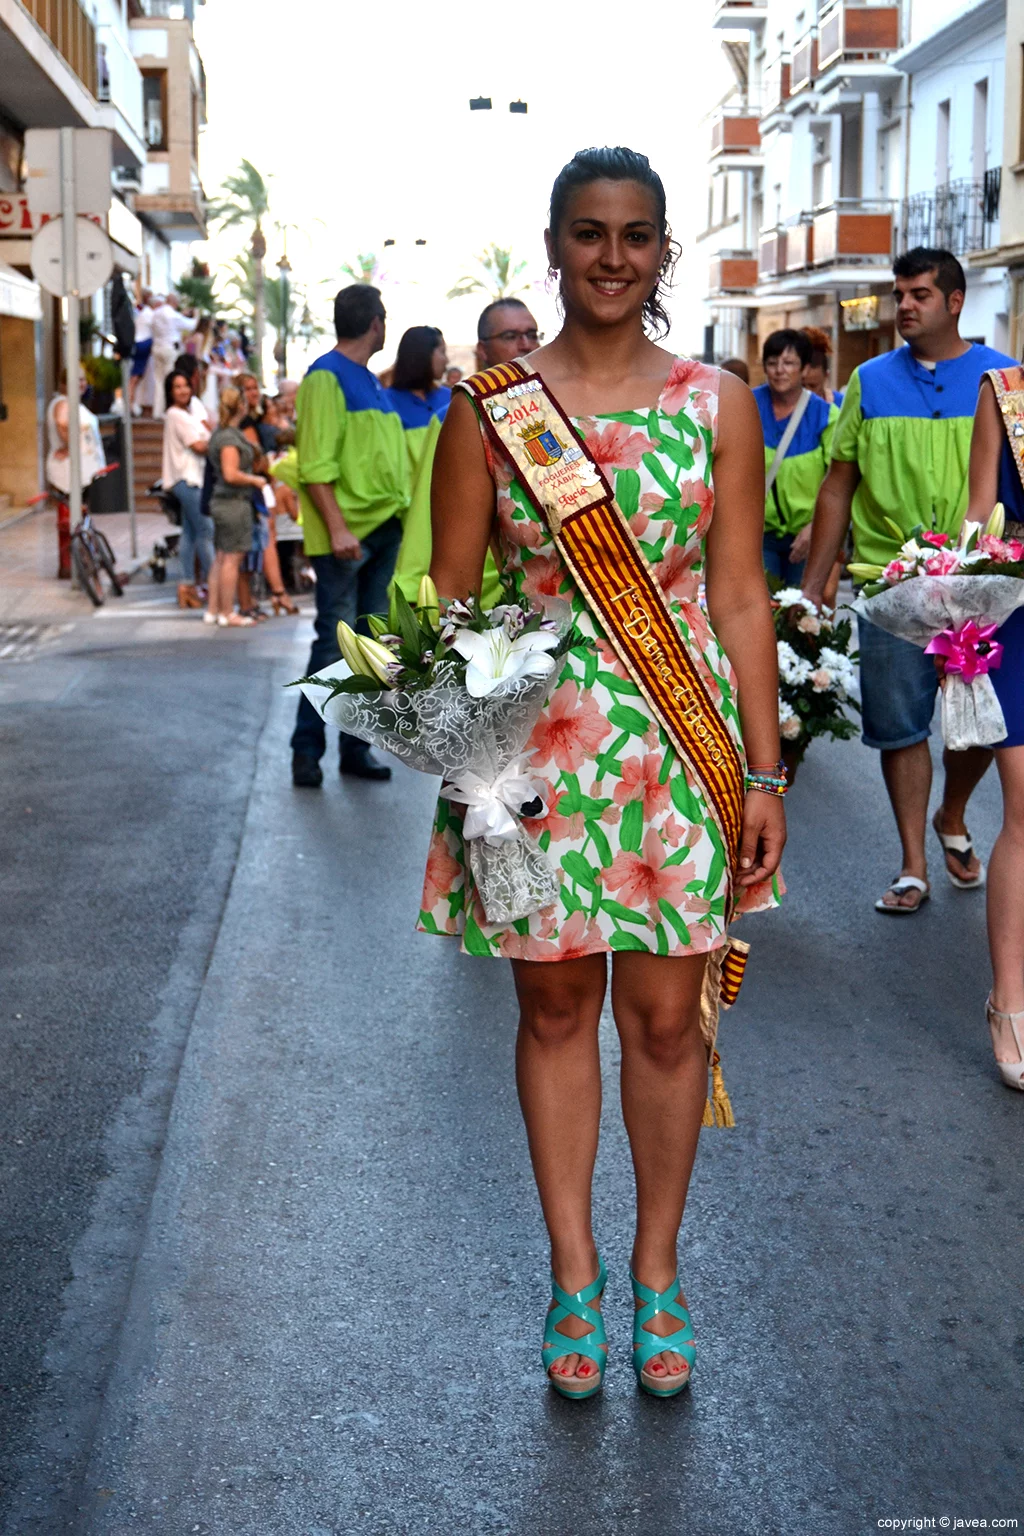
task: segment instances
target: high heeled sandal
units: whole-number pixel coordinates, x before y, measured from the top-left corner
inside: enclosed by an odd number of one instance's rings
[[[282,613],[291,616],[299,615],[300,609],[291,600],[283,589],[277,592],[272,591],[270,595],[273,612],[275,617]]]
[[[673,1397],[689,1385],[695,1360],[695,1340],[689,1311],[677,1298],[681,1293],[678,1275],[665,1291],[658,1292],[642,1284],[630,1270],[634,1299],[643,1303],[635,1309],[633,1329],[633,1361],[638,1383],[642,1390],[657,1397]],[[646,1367],[653,1357],[667,1351],[679,1353],[687,1365],[676,1381],[667,1373],[659,1378],[647,1372]],[[644,1326],[660,1313],[668,1313],[682,1325],[671,1334],[661,1336],[652,1332]]]
[[[599,1261],[599,1272],[595,1281],[577,1293],[568,1293],[559,1286],[552,1273],[551,1280],[553,1305],[546,1317],[542,1350],[542,1358],[550,1385],[563,1397],[579,1400],[593,1396],[602,1386],[607,1360],[607,1337],[602,1313],[589,1304],[602,1296],[607,1282],[607,1272],[603,1261]],[[597,1369],[596,1380],[574,1377],[558,1379],[550,1372],[555,1359],[576,1353],[593,1362]],[[590,1325],[591,1332],[578,1339],[557,1331],[557,1325],[570,1315]]]
[[[1024,1091],[1024,1022],[1024,1011],[1013,1013],[1006,1013],[994,1008],[990,996],[986,1004],[986,1016],[992,1037],[994,1050],[996,1043],[996,1031],[992,1024],[995,1018],[1007,1021],[1020,1058],[1017,1062],[995,1061],[1003,1081],[1009,1087]]]

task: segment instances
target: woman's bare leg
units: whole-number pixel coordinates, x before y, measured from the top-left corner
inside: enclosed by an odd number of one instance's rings
[[[644,1285],[659,1291],[666,1290],[678,1273],[677,1242],[707,1095],[708,1061],[700,1025],[700,1001],[706,956],[672,958],[624,951],[614,956],[612,970],[612,1007],[622,1046],[621,1085],[624,1118],[631,1145],[637,1187],[637,1226],[632,1258],[633,1273]],[[669,1351],[652,1358],[646,1369],[653,1375],[677,1375],[688,1367],[680,1354]],[[647,1325],[650,1332],[668,1335],[681,1325],[669,1314],[661,1314]]]
[[[604,954],[557,962],[512,962],[520,1010],[516,1056],[517,1084],[541,1206],[550,1238],[553,1272],[562,1289],[573,1293],[593,1283],[599,1264],[591,1225],[591,1187],[599,1133],[601,1090],[598,1027],[606,988],[607,966]],[[556,1360],[551,1369],[561,1375],[592,1379],[593,1362],[572,1352]],[[570,1317],[557,1326],[570,1340],[591,1332],[589,1325]]]
[[[993,971],[992,1002],[995,1009],[1005,1013],[1024,1011],[1024,909],[1019,898],[1024,885],[1024,745],[995,751],[995,756],[1002,787],[1004,813],[1002,826],[990,858],[987,888],[988,931]],[[1003,1024],[994,1042],[996,1059],[1015,1063],[1021,1058],[1008,1025]]]

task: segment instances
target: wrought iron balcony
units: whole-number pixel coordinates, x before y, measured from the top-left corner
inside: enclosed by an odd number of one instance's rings
[[[946,249],[959,257],[997,244],[1001,185],[1001,166],[987,170],[982,180],[959,179],[936,188],[933,192],[918,194],[903,201],[898,238],[900,251],[919,246]]]
[[[876,61],[898,48],[900,43],[900,9],[898,5],[874,5],[853,3],[849,0],[837,0],[819,16],[819,68],[821,72],[847,62]]]

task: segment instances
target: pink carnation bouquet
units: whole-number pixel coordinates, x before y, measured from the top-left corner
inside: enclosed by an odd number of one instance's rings
[[[1005,720],[989,674],[1002,663],[1002,647],[994,638],[996,631],[1024,601],[1024,541],[1004,538],[1005,515],[999,503],[986,524],[965,521],[955,544],[947,534],[917,526],[887,566],[851,564],[848,568],[854,580],[864,583],[852,608],[864,619],[944,660],[942,718],[944,742],[953,750],[994,745],[1007,736]],[[904,532],[890,520],[890,525],[902,540]]]

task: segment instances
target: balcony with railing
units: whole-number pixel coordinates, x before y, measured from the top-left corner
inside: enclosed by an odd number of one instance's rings
[[[817,28],[814,28],[805,33],[794,46],[792,54],[790,93],[792,97],[811,87],[818,72],[818,60],[819,44]]]
[[[761,230],[759,238],[758,265],[758,279],[762,281],[784,275],[787,270],[787,239],[789,231],[783,225]]]
[[[789,272],[800,271],[810,268],[814,263],[814,226],[810,217],[803,217],[800,222],[787,228],[785,271]]]
[[[768,11],[767,0],[714,0],[713,26],[718,29],[733,30],[759,30],[765,23]]]
[[[1001,185],[1001,166],[989,169],[982,180],[961,179],[906,199],[902,205],[898,240],[900,251],[920,246],[947,249],[958,257],[994,247],[999,241],[999,216]]]
[[[855,266],[888,263],[892,259],[894,230],[894,205],[884,200],[838,199],[833,204],[816,210],[813,216],[813,230],[812,265],[816,267],[831,265]]]
[[[121,144],[138,164],[144,158],[143,103],[142,78],[127,38],[118,27],[101,23],[96,29],[97,45],[97,100],[111,109],[107,123]]]
[[[791,61],[788,53],[777,57],[765,67],[762,80],[762,120],[770,117],[781,110],[789,99],[791,92]]]
[[[753,291],[758,280],[758,259],[750,250],[722,250],[710,262],[709,283],[710,293],[741,293]]]
[[[860,3],[855,0],[836,0],[819,16],[819,71],[823,72],[848,63],[880,61],[900,46],[900,9],[898,5],[879,5]]]
[[[78,0],[19,0],[24,8],[48,38],[85,88],[95,97],[97,90],[97,45],[94,25]]]
[[[711,160],[737,157],[741,160],[759,156],[761,147],[760,114],[747,105],[723,108],[713,121],[711,135]]]

